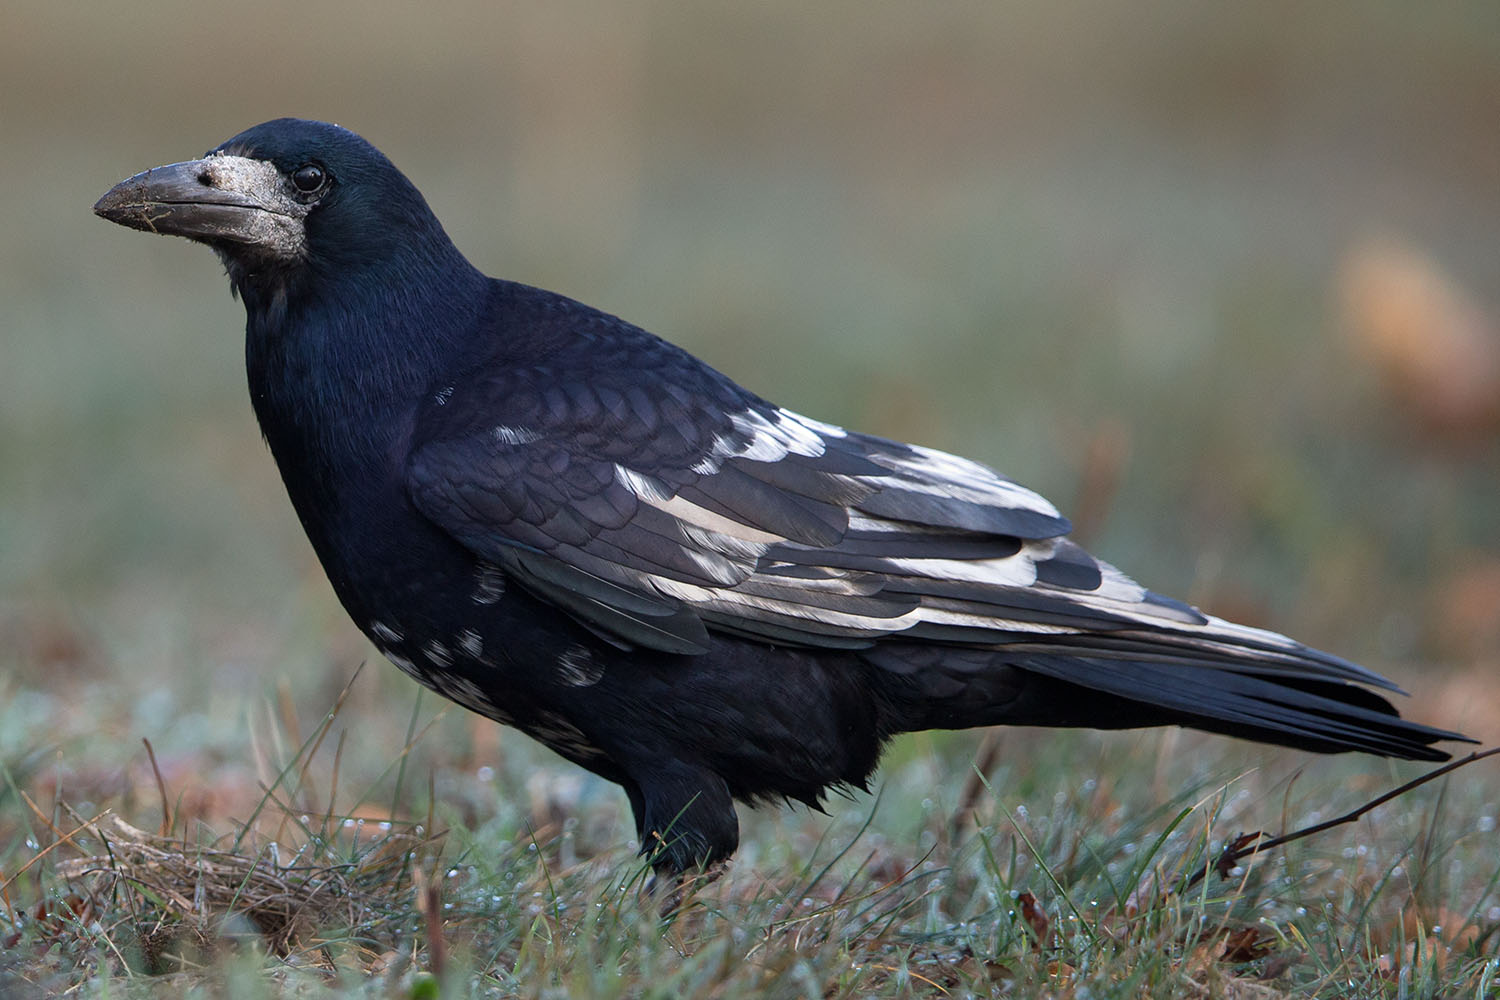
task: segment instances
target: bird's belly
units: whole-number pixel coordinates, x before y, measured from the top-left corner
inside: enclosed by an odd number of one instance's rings
[[[692,656],[618,647],[599,638],[556,606],[533,595],[500,569],[455,545],[415,545],[409,533],[406,545],[381,552],[361,547],[348,564],[328,568],[347,610],[375,646],[395,665],[429,689],[481,715],[521,730],[561,755],[609,778],[657,759],[694,760],[723,775],[735,794],[749,798],[786,794],[809,800],[827,783],[859,782],[872,766],[883,734],[855,655],[779,649],[717,635],[708,654]]]
[[[400,670],[434,692],[489,719],[518,728],[565,757],[585,764],[604,753],[570,718],[572,705],[567,697],[571,686],[586,686],[598,679],[591,656],[580,645],[587,633],[560,612],[517,587],[501,570],[489,563],[467,559],[466,564],[435,575],[430,561],[423,574],[401,573],[390,588],[372,588],[345,601],[345,607],[377,649]]]

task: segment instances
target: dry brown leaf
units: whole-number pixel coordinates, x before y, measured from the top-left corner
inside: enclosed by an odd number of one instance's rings
[[[1408,905],[1402,916],[1403,931],[1407,941],[1426,939],[1435,940],[1452,949],[1463,950],[1479,938],[1480,930],[1476,924],[1468,920],[1465,915],[1441,905],[1434,909]]]
[[[1467,438],[1500,430],[1500,333],[1478,304],[1428,255],[1399,240],[1382,238],[1367,241],[1349,253],[1340,280],[1342,323],[1352,350],[1376,368],[1389,392],[1427,430],[1444,435]]]
[[[1470,658],[1500,653],[1500,558],[1483,558],[1454,572],[1439,585],[1432,623],[1434,637],[1443,649],[1454,655]]]
[[[1230,932],[1225,936],[1224,949],[1220,957],[1222,961],[1237,963],[1250,962],[1266,956],[1273,947],[1258,927],[1248,926]]]
[[[1042,909],[1038,906],[1035,896],[1029,892],[1022,892],[1018,897],[1022,918],[1031,929],[1034,935],[1033,950],[1039,950],[1050,943],[1050,920]]]

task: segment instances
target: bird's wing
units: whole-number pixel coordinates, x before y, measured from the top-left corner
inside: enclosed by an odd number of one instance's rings
[[[1391,686],[1378,676],[1269,632],[1232,625],[1150,592],[1064,537],[1069,524],[1046,499],[977,463],[938,451],[846,431],[770,405],[708,369],[669,365],[655,371],[593,369],[586,381],[540,367],[486,376],[429,408],[407,471],[416,507],[483,558],[494,562],[610,642],[682,653],[706,651],[710,629],[774,643],[858,649],[890,636],[1133,658],[1256,660],[1263,671],[1328,677]]]

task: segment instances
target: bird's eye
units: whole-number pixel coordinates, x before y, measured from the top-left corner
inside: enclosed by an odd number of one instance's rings
[[[292,183],[301,193],[315,193],[327,183],[327,174],[322,167],[314,163],[307,163],[295,169],[291,175]]]

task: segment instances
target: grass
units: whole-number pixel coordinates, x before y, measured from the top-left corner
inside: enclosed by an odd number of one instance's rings
[[[234,739],[263,779],[259,793],[205,807],[192,778],[168,780],[147,752],[135,786],[102,800],[93,789],[49,786],[45,776],[102,747],[75,746],[44,763],[9,753],[0,810],[4,995],[231,996],[1049,996],[1080,997],[1483,996],[1500,973],[1500,862],[1493,849],[1498,782],[1484,764],[1396,799],[1357,822],[1281,848],[1183,891],[1192,876],[1243,830],[1287,830],[1351,808],[1417,771],[1414,767],[1256,751],[1196,734],[1110,735],[1014,730],[994,736],[980,754],[985,772],[952,802],[944,798],[976,746],[962,735],[926,735],[896,747],[877,794],[836,801],[829,819],[801,810],[748,812],[743,853],[721,879],[691,884],[684,903],[665,919],[629,837],[619,797],[507,732],[481,767],[443,736],[479,730],[456,711],[415,704],[406,719],[350,715],[368,675],[356,677],[306,736],[288,702],[266,704]],[[406,734],[380,757],[378,733]],[[1232,770],[1253,755],[1261,767]]]

